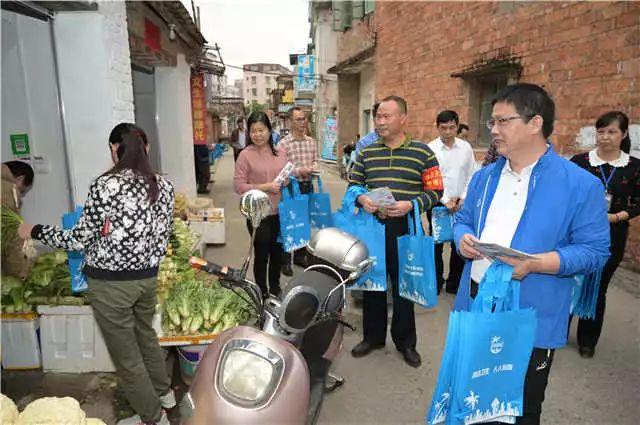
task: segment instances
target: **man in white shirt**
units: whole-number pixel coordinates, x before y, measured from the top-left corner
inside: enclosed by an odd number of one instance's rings
[[[238,118],[237,123],[237,128],[232,131],[231,140],[232,147],[234,152],[234,161],[236,161],[241,151],[245,148],[246,144],[246,135],[244,127],[244,121],[242,118]]]
[[[429,148],[436,154],[444,184],[444,194],[439,202],[453,214],[458,211],[463,205],[469,182],[475,169],[475,160],[473,150],[470,144],[466,141],[456,137],[459,123],[459,116],[455,111],[446,110],[439,113],[436,119],[436,125],[440,136],[428,143]],[[457,293],[459,282],[464,264],[457,252],[455,244],[451,241],[451,254],[449,262],[449,274],[446,283],[446,293]],[[438,290],[439,294],[444,281],[443,272],[443,244],[435,244],[435,261]],[[431,216],[429,211],[429,220],[431,223]]]

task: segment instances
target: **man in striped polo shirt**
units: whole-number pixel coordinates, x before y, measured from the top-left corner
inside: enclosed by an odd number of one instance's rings
[[[392,287],[393,303],[393,313],[391,331],[392,339],[396,347],[402,354],[406,363],[413,367],[420,367],[421,359],[416,350],[416,333],[413,303],[399,296],[398,291],[398,259],[397,238],[408,233],[407,215],[413,211],[412,201],[417,200],[421,213],[429,210],[436,205],[443,193],[443,182],[435,155],[425,143],[411,139],[404,130],[407,118],[407,106],[405,100],[397,96],[389,96],[380,103],[375,119],[376,126],[380,139],[359,152],[349,179],[350,185],[360,185],[368,190],[388,186],[397,202],[392,206],[384,208],[378,206],[365,194],[358,197],[357,202],[368,212],[376,215],[385,226],[386,232],[386,266],[388,277],[388,287]],[[373,350],[385,347],[387,320],[386,292],[364,291],[363,306],[363,341],[353,348],[352,353],[353,357],[363,357]]]

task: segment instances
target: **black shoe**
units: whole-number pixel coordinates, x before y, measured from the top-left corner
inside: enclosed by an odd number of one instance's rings
[[[293,271],[290,263],[287,263],[283,265],[281,269],[281,273],[286,276],[293,276]]]
[[[411,348],[407,348],[399,350],[402,354],[405,362],[412,367],[417,368],[421,366],[421,358],[419,354],[415,349]]]
[[[199,194],[209,194],[210,192],[210,190],[208,189],[198,189],[197,192]]]
[[[353,348],[351,352],[353,357],[357,357],[356,358],[365,356],[372,351],[377,349],[381,349],[385,347],[385,343],[377,344],[372,344],[366,341],[362,341]]]
[[[585,347],[580,346],[579,349],[579,353],[582,358],[593,358],[595,353],[595,348]]]

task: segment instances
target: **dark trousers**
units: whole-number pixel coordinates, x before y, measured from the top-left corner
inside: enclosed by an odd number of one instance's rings
[[[623,258],[628,232],[628,224],[619,225],[613,224],[610,227],[611,245],[610,249],[611,255],[602,271],[598,297],[597,301],[595,318],[593,320],[585,319],[580,319],[578,324],[577,335],[578,344],[580,347],[595,348],[598,342],[602,330],[606,304],[606,293],[610,282],[616,270]]]
[[[301,194],[307,194],[313,192],[313,186],[311,181],[299,181],[299,186]],[[294,258],[296,261],[301,260],[306,254],[306,248],[301,248],[293,251]],[[283,258],[283,264],[291,263],[291,253],[286,253],[285,251]],[[287,188],[282,189],[285,190],[289,190],[288,186]]]
[[[202,191],[206,190],[210,180],[210,171],[209,150],[207,145],[194,145],[194,152],[195,166],[196,180],[198,191]]]
[[[254,264],[253,268],[255,281],[260,286],[264,298],[270,293],[275,296],[279,295],[281,291],[280,286],[280,276],[282,264],[283,251],[282,244],[276,241],[280,230],[279,215],[270,215],[263,220],[257,229],[254,241]],[[251,235],[253,231],[251,223],[247,221],[247,227]],[[268,277],[268,288],[267,285],[267,275]]]
[[[240,153],[243,149],[234,147],[233,148],[234,162],[236,162],[238,158]]]
[[[546,388],[551,367],[555,351],[554,349],[538,348],[534,348],[530,360],[525,378],[523,400],[523,416],[516,420],[516,425],[539,425]],[[470,295],[474,299],[478,291],[478,285],[476,281],[471,281]],[[489,424],[499,425],[501,422],[489,422]]]
[[[458,253],[455,243],[451,241],[451,253],[449,261],[449,274],[446,283],[446,291],[450,293],[457,293],[458,288],[464,266],[464,261]],[[443,253],[444,244],[434,244],[434,250],[437,285],[437,292],[440,293],[442,287],[445,282],[444,276]],[[431,230],[431,234],[433,234],[431,211],[430,209],[427,214]]]
[[[387,219],[383,221],[385,223],[386,249],[385,253],[386,257],[387,285],[391,289],[393,298],[393,311],[391,331],[392,340],[398,349],[416,348],[416,333],[414,307],[412,302],[401,297],[398,290],[398,257],[397,238],[408,233],[408,226],[407,217],[392,219]],[[363,291],[363,327],[364,341],[376,345],[385,343],[386,337],[388,316],[387,305],[387,292]]]

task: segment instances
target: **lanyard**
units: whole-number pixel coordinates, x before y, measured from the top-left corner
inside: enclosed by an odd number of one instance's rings
[[[609,190],[608,189],[609,182],[610,182],[612,178],[615,173],[616,169],[615,167],[612,167],[612,170],[608,177],[609,178],[605,177],[605,173],[603,168],[601,164],[599,167],[602,179],[605,185],[605,189]]]

